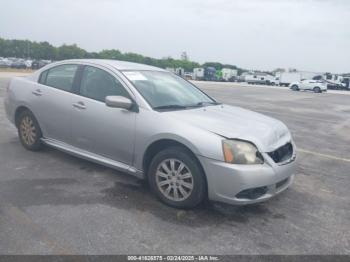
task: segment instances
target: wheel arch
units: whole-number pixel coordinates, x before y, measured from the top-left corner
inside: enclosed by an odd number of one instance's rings
[[[28,111],[34,116],[35,120],[39,127],[42,133],[42,128],[36,116],[31,109],[27,106],[22,104],[23,105],[19,105],[16,109],[14,115],[15,126],[18,128],[18,126],[19,122],[18,124],[20,114],[24,111]]]
[[[317,89],[318,92],[322,92],[322,91],[321,87],[317,86],[314,86],[312,90],[313,90],[315,93]]]
[[[15,111],[14,118],[15,122],[15,126],[18,127],[18,126],[19,122],[18,124],[20,114],[24,111],[28,111],[32,113],[34,116],[33,112],[26,106],[22,105],[20,106],[18,106]]]
[[[194,158],[202,172],[204,176],[206,186],[206,190],[208,189],[207,180],[206,174],[204,169],[203,166],[198,158],[191,148],[186,145],[185,144],[174,139],[167,138],[164,138],[154,141],[150,144],[148,146],[143,155],[142,166],[145,178],[147,178],[148,174],[148,170],[152,160],[157,153],[167,148],[175,146],[178,146],[184,149]]]

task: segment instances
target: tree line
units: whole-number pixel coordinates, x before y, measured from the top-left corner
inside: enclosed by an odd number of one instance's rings
[[[53,46],[48,42],[39,42],[27,40],[6,39],[0,38],[0,57],[6,57],[29,58],[37,60],[51,60],[55,61],[69,59],[93,58],[98,59],[110,59],[126,61],[140,63],[163,68],[169,67],[174,68],[182,67],[189,72],[193,71],[193,68],[210,66],[214,67],[218,70],[225,68],[237,69],[239,73],[243,70],[234,65],[223,64],[216,62],[207,62],[202,65],[196,62],[191,61],[187,59],[176,59],[169,57],[158,59],[145,56],[136,53],[126,52],[124,53],[116,49],[103,50],[99,52],[89,52],[79,47],[75,44],[70,45],[64,44],[58,47]]]

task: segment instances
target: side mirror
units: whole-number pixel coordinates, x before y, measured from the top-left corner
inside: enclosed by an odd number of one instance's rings
[[[105,99],[105,104],[109,107],[117,108],[121,108],[129,110],[132,107],[133,103],[130,99],[122,96],[107,96]]]

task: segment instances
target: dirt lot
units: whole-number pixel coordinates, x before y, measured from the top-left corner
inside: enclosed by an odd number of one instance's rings
[[[292,132],[298,147],[298,173],[292,187],[272,200],[258,205],[238,207],[207,203],[194,210],[187,211],[172,209],[158,202],[151,194],[146,184],[124,174],[65,154],[49,148],[37,153],[28,152],[19,145],[15,129],[5,118],[3,106],[4,87],[9,75],[1,74],[0,82],[0,254],[7,254],[160,254],[202,254],[350,254],[350,107],[348,95],[327,93],[317,94],[306,92],[294,92],[281,88],[246,87],[235,84],[199,83],[200,87],[221,102],[247,108],[279,119],[286,123]]]

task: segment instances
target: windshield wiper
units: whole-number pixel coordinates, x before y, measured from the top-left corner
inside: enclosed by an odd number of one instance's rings
[[[198,102],[198,103],[194,105],[190,105],[187,107],[201,107],[207,105],[218,105],[221,103],[215,102],[204,101],[202,102]]]
[[[174,104],[159,106],[154,107],[153,109],[172,109],[184,109],[189,108],[202,107],[206,105],[218,105],[221,103],[215,102],[203,101],[205,102],[198,102],[197,104],[189,105],[182,105]]]
[[[187,107],[187,106],[172,104],[174,105],[169,105],[157,106],[152,109],[186,109]]]

